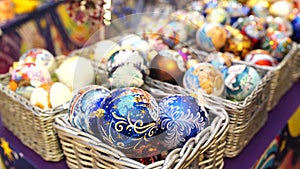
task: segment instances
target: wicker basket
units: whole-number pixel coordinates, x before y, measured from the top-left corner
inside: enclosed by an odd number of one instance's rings
[[[293,75],[294,81],[298,81],[300,77],[300,44],[298,44],[297,47],[297,52],[294,57],[292,71],[293,69]]]
[[[271,80],[273,73],[259,68],[255,68],[263,77],[261,82],[247,98],[243,101],[235,102],[218,97],[210,95],[203,95],[207,102],[224,107],[229,117],[229,129],[227,133],[226,139],[225,154],[226,157],[234,157],[238,155],[253,137],[264,125],[267,120],[268,115],[267,111],[267,107],[269,96]],[[173,85],[159,81],[148,78],[146,80],[146,84],[153,88],[156,88],[169,93],[190,93],[187,90],[179,86]]]
[[[228,129],[228,123],[229,119],[225,110],[217,107],[209,109],[210,119],[213,119],[208,127],[201,131],[197,136],[190,139],[188,141],[183,148],[179,148],[174,150],[169,153],[165,160],[159,161],[147,166],[141,163],[127,157],[121,152],[100,141],[99,139],[72,126],[67,119],[66,115],[62,115],[55,120],[54,126],[56,129],[66,158],[67,164],[70,168],[76,169],[83,168],[159,168],[189,168],[187,167],[196,168],[223,168],[224,163],[223,159],[225,147],[225,136]]]
[[[10,74],[4,74],[0,76],[0,108],[1,118],[4,126],[7,128],[23,142],[27,146],[33,150],[43,158],[47,161],[60,161],[63,157],[63,153],[56,133],[53,127],[53,123],[55,118],[59,115],[67,113],[67,109],[62,105],[53,109],[47,110],[43,110],[37,107],[32,105],[29,100],[10,90],[7,86],[9,82],[10,78]],[[106,72],[102,71],[95,62],[92,61],[93,66],[95,74],[95,84],[100,84],[105,76]],[[66,58],[64,55],[56,57],[56,62],[59,66]]]
[[[293,43],[292,49],[289,52],[281,62],[275,67],[262,67],[265,69],[272,71],[274,75],[271,81],[270,100],[269,98],[268,107],[268,111],[272,110],[277,104],[281,98],[292,86],[296,75],[294,74],[299,74],[299,72],[295,73],[294,72],[294,71],[296,67],[296,58],[298,57],[297,52],[297,44]]]
[[[4,126],[8,129],[15,135],[27,146],[33,150],[37,153],[44,159],[48,161],[58,161],[62,159],[63,155],[60,144],[57,137],[57,134],[53,128],[52,124],[56,116],[63,114],[67,111],[61,106],[51,110],[42,110],[32,105],[29,100],[10,90],[7,86],[9,82],[10,78],[10,74],[5,74],[0,76],[0,107],[2,121]]]

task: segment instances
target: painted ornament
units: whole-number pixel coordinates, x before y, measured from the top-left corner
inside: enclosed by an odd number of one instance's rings
[[[96,136],[103,142],[120,150],[129,157],[138,158],[150,157],[159,154],[159,150],[157,148],[157,141],[152,141],[158,133],[158,105],[154,97],[144,90],[137,88],[131,87],[129,88],[120,88],[112,91],[111,94],[106,97],[100,109],[91,114],[90,119],[89,117],[90,126],[95,129]]]
[[[251,67],[244,65],[234,65],[230,67],[229,68],[226,73],[224,79],[225,77],[224,83],[225,81],[226,94],[227,98],[234,101],[240,101],[244,100],[247,96],[251,94],[252,92],[261,81],[261,79],[259,75],[255,69]]]
[[[159,104],[160,111],[159,112],[160,124],[159,128],[162,130],[161,139],[160,139],[165,147],[169,150],[182,147],[191,137],[194,137],[204,129],[208,125],[209,121],[208,115],[205,108],[198,105],[196,99],[190,96],[178,95],[171,95],[162,99],[162,100]]]
[[[183,86],[187,89],[189,89],[196,93],[201,89],[203,92],[209,94],[217,96],[221,96],[224,90],[224,82],[222,73],[212,65],[208,63],[199,63],[188,69],[185,73],[183,79]]]
[[[277,64],[277,62],[267,51],[259,49],[257,49],[252,51],[246,55],[245,60],[247,62],[252,63],[256,65],[263,66],[276,66]]]
[[[196,34],[196,41],[199,48],[207,52],[211,52],[216,50],[219,51],[225,44],[227,35],[226,31],[223,26],[218,23],[211,22],[213,23],[206,23],[199,29],[198,30]]]

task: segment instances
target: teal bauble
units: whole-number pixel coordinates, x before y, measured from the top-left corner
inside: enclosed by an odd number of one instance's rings
[[[247,96],[251,94],[256,87],[261,81],[261,78],[257,71],[253,68],[245,65],[234,65],[230,67],[229,68],[225,74],[225,81],[224,79],[226,91],[226,95],[228,99],[236,101],[240,101],[244,100]]]

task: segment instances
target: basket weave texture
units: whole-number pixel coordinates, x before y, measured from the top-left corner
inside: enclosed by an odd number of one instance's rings
[[[300,76],[300,67],[298,67],[297,64],[300,66],[300,59],[298,55],[299,53],[296,42],[295,44],[294,42],[292,48],[289,52],[284,58],[276,67],[260,66],[243,62],[237,61],[237,63],[241,63],[264,69],[272,72],[273,76],[271,82],[270,96],[268,104],[268,111],[272,110],[277,104],[281,98],[292,86],[297,76]]]
[[[9,82],[10,78],[10,74],[5,74],[0,76],[0,106],[1,118],[4,126],[9,130],[22,141],[22,143],[32,149],[44,159],[48,161],[60,161],[63,157],[61,146],[58,140],[57,134],[52,125],[54,120],[58,115],[65,114],[67,110],[60,106],[54,109],[48,110],[42,110],[32,105],[29,100],[10,90],[7,86]]]
[[[225,147],[225,136],[228,129],[228,123],[229,119],[225,110],[217,107],[209,110],[211,122],[209,126],[202,131],[195,137],[192,138],[187,141],[183,148],[178,148],[171,151],[164,160],[158,161],[149,165],[145,165],[127,157],[123,153],[112,147],[102,142],[97,138],[90,134],[84,132],[72,126],[67,119],[66,115],[64,116],[57,117],[54,124],[58,134],[68,166],[75,169],[84,168],[152,168],[190,168],[223,168],[224,163],[223,159]]]
[[[270,68],[270,71],[272,71],[274,75],[271,81],[270,99],[269,100],[268,107],[268,111],[272,110],[278,103],[281,98],[292,86],[294,82],[296,77],[300,75],[300,60],[298,55],[297,46],[294,42],[292,48],[282,61],[274,69]],[[296,69],[299,68],[298,70]]]
[[[238,155],[253,137],[264,125],[267,120],[268,115],[267,106],[269,99],[271,80],[273,76],[273,72],[259,68],[255,68],[263,77],[261,82],[257,86],[254,90],[244,101],[236,102],[231,101],[223,98],[205,94],[203,95],[207,103],[213,105],[217,105],[224,108],[228,114],[229,118],[229,128],[226,136],[225,155],[227,157],[234,157]],[[174,85],[149,78],[146,79],[146,84],[154,88],[159,89],[165,92],[170,93],[188,93],[192,92],[188,90],[176,85]]]
[[[292,69],[293,71],[293,75],[294,81],[298,81],[300,77],[300,44],[298,44],[297,47],[297,51],[294,57],[293,63],[294,65]]]

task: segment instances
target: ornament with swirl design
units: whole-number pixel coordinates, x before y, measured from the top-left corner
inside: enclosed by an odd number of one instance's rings
[[[170,150],[178,147],[182,147],[186,141],[192,137],[196,136],[200,132],[208,125],[209,121],[208,115],[204,107],[199,106],[196,101],[192,96],[186,96],[177,94],[179,95],[171,95],[164,98],[162,100],[159,104],[160,112],[159,111],[160,122],[161,122],[159,127],[163,131],[160,135],[163,141],[163,145]]]
[[[152,140],[158,133],[158,105],[154,97],[147,92],[141,89],[133,87],[126,88],[114,89],[109,96],[104,101],[100,109],[93,113],[89,120],[90,127],[94,135],[104,142],[120,150],[129,157],[139,158],[148,157],[159,154],[156,145],[151,146]]]

